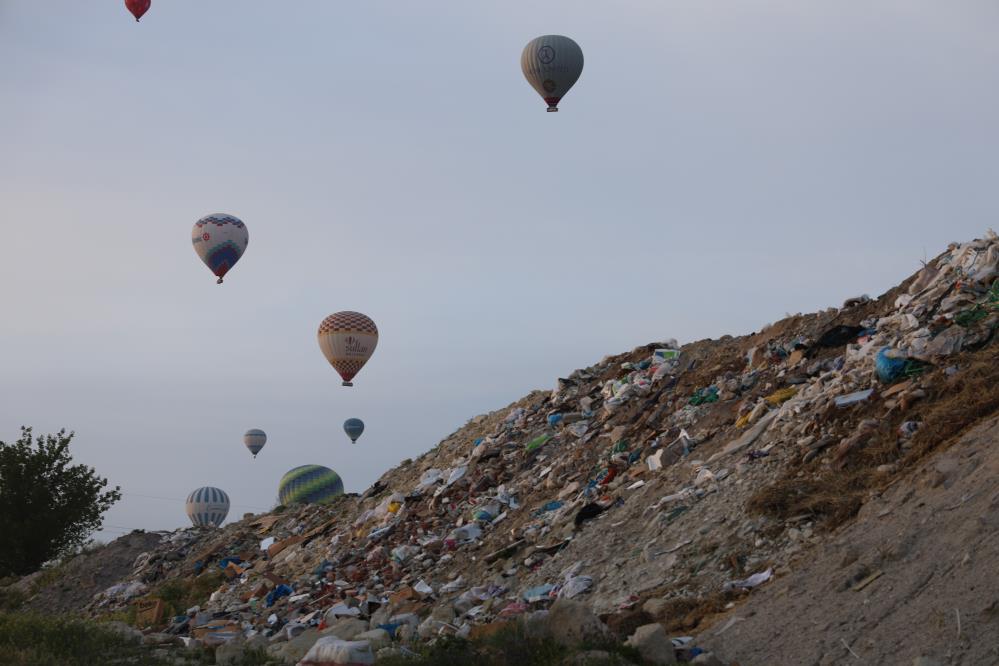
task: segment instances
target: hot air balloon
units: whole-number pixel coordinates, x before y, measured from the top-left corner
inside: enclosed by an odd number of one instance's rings
[[[128,10],[132,13],[136,20],[136,22],[147,12],[151,5],[151,0],[125,0],[124,4]]]
[[[212,487],[202,487],[192,492],[186,500],[186,513],[195,526],[209,526],[219,527],[226,517],[231,504],[228,495],[220,489]]]
[[[221,284],[225,275],[242,256],[248,244],[248,233],[245,223],[231,215],[219,213],[206,216],[196,222],[192,231],[192,241],[195,251],[201,259],[218,278],[217,283]]]
[[[344,422],[343,428],[345,432],[351,440],[351,441],[356,443],[357,439],[360,437],[364,430],[364,423],[360,419],[354,418],[350,418]]]
[[[249,429],[244,435],[243,440],[245,445],[253,455],[254,459],[266,443],[267,437],[264,431],[257,429]]]
[[[278,491],[280,503],[285,506],[296,503],[323,504],[331,502],[335,497],[344,494],[343,482],[336,472],[328,468],[317,465],[302,465],[291,470],[284,475],[280,481]]]
[[[374,322],[364,314],[350,311],[342,311],[329,316],[320,323],[318,334],[319,346],[328,361],[340,375],[343,381],[343,386],[352,386],[351,380],[360,371],[372,354],[378,342],[378,331]]]
[[[568,37],[557,35],[545,35],[531,40],[525,47],[521,56],[521,66],[524,75],[532,87],[538,92],[548,105],[547,112],[557,112],[559,102],[580,77],[583,67],[583,54],[577,43]]]

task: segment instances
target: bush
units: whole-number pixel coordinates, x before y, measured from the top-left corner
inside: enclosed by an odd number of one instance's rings
[[[74,433],[33,437],[31,428],[22,428],[21,437],[13,443],[0,442],[0,532],[4,538],[4,546],[0,551],[0,576],[30,574],[46,562],[76,552],[87,543],[90,534],[101,526],[103,513],[121,498],[120,489],[103,490],[109,483],[86,465],[73,465],[68,449]]]
[[[163,601],[168,616],[182,614],[189,608],[195,605],[203,605],[210,595],[224,583],[224,577],[219,571],[209,570],[193,579],[180,578],[167,581],[149,595]]]
[[[52,664],[63,666],[90,666],[120,662],[157,666],[168,663],[154,657],[141,645],[107,628],[96,624],[74,619],[56,618],[30,614],[18,614],[0,613],[0,663],[21,666],[48,666]]]

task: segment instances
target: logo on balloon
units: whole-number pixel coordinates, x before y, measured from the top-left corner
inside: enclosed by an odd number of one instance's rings
[[[555,56],[555,52],[553,48],[548,45],[543,45],[538,51],[538,57],[540,61],[544,64],[549,64],[554,60]]]
[[[204,241],[208,241],[210,238],[210,234],[206,232],[206,233],[203,234],[202,238]]]
[[[550,79],[546,79],[542,84],[543,89],[550,93],[554,91],[557,87],[557,83]]]
[[[352,336],[348,336],[345,341],[345,350],[347,354],[353,354],[362,355],[367,354],[368,350],[367,346],[363,344],[360,340]]]

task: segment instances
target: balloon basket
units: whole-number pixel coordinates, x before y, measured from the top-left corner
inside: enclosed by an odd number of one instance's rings
[[[553,106],[551,106],[547,108],[547,112],[551,113],[552,112],[558,112],[558,108]]]
[[[352,382],[350,382],[344,381],[343,383],[342,381],[342,386],[351,387],[353,386]]]

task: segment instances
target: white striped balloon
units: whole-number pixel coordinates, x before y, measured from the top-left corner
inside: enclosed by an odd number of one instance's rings
[[[576,42],[567,37],[559,35],[544,35],[531,40],[525,47],[521,56],[521,65],[523,73],[530,84],[547,103],[549,112],[558,111],[557,105],[580,77],[584,62],[582,50]]]
[[[195,526],[220,526],[227,516],[230,506],[230,501],[228,495],[220,489],[212,487],[202,487],[192,492],[188,497],[186,503],[186,513]]]

